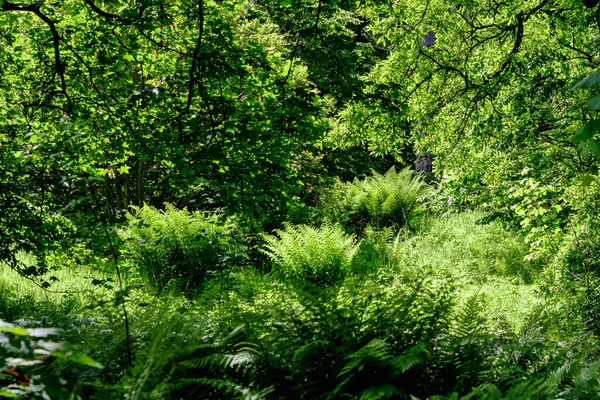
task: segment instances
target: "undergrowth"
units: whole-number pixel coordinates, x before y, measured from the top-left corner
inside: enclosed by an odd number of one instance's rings
[[[62,269],[54,268],[51,290],[43,290],[5,265],[0,265],[0,319],[34,327],[60,327],[61,337],[104,367],[90,369],[65,359],[18,370],[27,376],[59,375],[70,398],[101,399],[449,399],[585,399],[599,396],[598,341],[588,318],[591,308],[584,304],[579,313],[572,313],[571,302],[555,294],[549,298],[537,282],[557,266],[527,259],[528,245],[498,222],[482,223],[484,215],[473,211],[439,217],[422,213],[420,224],[406,225],[418,210],[420,197],[429,190],[407,172],[389,172],[354,184],[358,188],[339,191],[363,206],[365,223],[353,232],[351,220],[324,220],[315,226],[284,224],[283,228],[256,238],[270,268],[248,266],[235,226],[223,218],[167,207],[163,212],[151,207],[136,208],[118,232],[116,260],[125,273],[120,286],[114,276],[114,257],[108,253],[95,256],[94,262],[82,267],[68,262]],[[398,194],[388,190],[386,196],[369,195],[375,186],[394,182],[411,183],[409,200],[385,200]],[[385,213],[395,208],[407,211],[397,217]],[[361,214],[352,205],[347,216]],[[583,260],[576,274],[586,272]],[[577,257],[575,244],[568,254]],[[61,262],[60,254],[48,259]]]
[[[123,257],[128,263],[128,267],[143,278],[144,282],[158,289],[162,289],[172,280],[179,281],[186,289],[197,290],[207,280],[218,275],[227,274],[232,267],[238,265],[244,257],[244,247],[235,237],[235,225],[217,216],[183,210],[178,210],[169,204],[165,204],[165,211],[148,206],[140,207],[132,207],[132,213],[128,214],[128,224],[118,232],[123,245],[121,251]]]

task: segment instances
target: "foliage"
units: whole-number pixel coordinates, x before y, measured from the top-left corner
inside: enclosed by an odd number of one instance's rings
[[[33,4],[23,8],[4,1],[1,15],[0,41],[9,49],[0,61],[5,73],[2,83],[12,94],[1,97],[0,102],[6,111],[1,128],[3,185],[11,189],[2,197],[3,207],[13,215],[30,215],[32,206],[71,212],[89,208],[89,201],[81,201],[93,193],[112,214],[147,203],[160,206],[165,200],[208,208],[224,208],[231,214],[240,213],[255,230],[268,223],[279,222],[300,186],[288,162],[304,143],[318,139],[325,123],[319,112],[321,103],[303,62],[297,59],[286,37],[263,8],[249,3],[217,2],[130,5],[125,3],[103,4],[69,1],[53,6]],[[14,220],[15,229],[24,229],[37,221]]]
[[[353,235],[346,235],[339,225],[326,220],[320,227],[316,228],[306,225],[300,225],[296,226],[285,224],[283,230],[276,230],[274,235],[261,235],[266,243],[261,251],[273,261],[273,273],[277,276],[287,280],[305,281],[323,287],[334,285],[347,275],[353,258],[359,247]]]
[[[596,1],[550,0],[310,1],[306,0],[222,1],[76,1],[15,3],[3,0],[0,9],[0,317],[13,323],[0,323],[0,369],[44,355],[50,357],[37,365],[4,370],[2,383],[15,376],[30,386],[9,386],[3,393],[62,398],[415,399],[582,399],[599,397],[598,337],[600,330],[598,135],[598,30],[600,19]],[[54,344],[41,335],[54,325],[72,346]],[[426,177],[410,171],[409,164],[420,169],[429,160]]]
[[[595,138],[600,128],[600,123],[597,119],[592,117],[582,126],[578,129],[570,139],[573,144],[577,145],[577,148],[580,153],[582,158],[587,159],[591,155],[595,155],[595,160],[590,167],[591,175],[585,175],[582,179],[582,184],[588,186],[594,179],[594,175],[597,175],[598,169],[597,163],[600,158],[600,142]],[[572,89],[593,89],[600,80],[600,72],[596,71],[577,83]],[[592,113],[597,112],[600,108],[600,95],[594,95],[588,99],[587,104]],[[598,45],[597,38],[594,44]]]
[[[337,398],[346,397],[383,398],[387,396],[427,398],[434,395],[457,393],[458,397],[496,386],[501,393],[525,393],[518,382],[544,382],[552,371],[570,363],[584,365],[587,355],[595,346],[593,337],[580,334],[576,315],[534,313],[527,321],[519,321],[527,312],[503,314],[512,304],[505,304],[499,309],[490,307],[494,296],[503,295],[498,286],[497,293],[471,294],[464,289],[478,283],[468,283],[459,267],[475,256],[481,265],[493,264],[498,257],[512,257],[511,251],[502,254],[502,247],[519,238],[505,232],[497,221],[489,225],[475,225],[481,213],[432,220],[421,226],[429,228],[419,234],[370,231],[364,241],[374,244],[364,249],[333,223],[318,228],[291,226],[269,238],[278,245],[288,237],[291,245],[299,246],[303,230],[317,236],[310,241],[313,256],[324,254],[323,244],[356,252],[374,252],[362,256],[374,264],[368,269],[353,268],[343,281],[334,281],[322,288],[314,285],[298,285],[297,278],[275,273],[277,279],[246,269],[235,272],[230,286],[225,287],[215,281],[207,281],[191,304],[172,283],[163,293],[140,288],[131,290],[126,304],[133,322],[130,328],[134,358],[133,367],[128,367],[122,355],[115,357],[124,342],[119,313],[110,302],[97,301],[107,286],[99,287],[102,291],[86,295],[94,308],[82,312],[94,322],[77,326],[65,324],[72,338],[80,338],[94,349],[93,357],[111,368],[101,376],[77,373],[81,382],[77,392],[87,398],[105,398],[129,396],[175,398],[192,394],[193,398],[275,398],[280,397]],[[456,247],[463,236],[467,250],[459,251],[449,260],[450,248]],[[415,261],[418,254],[430,255],[431,268]],[[60,275],[60,285],[71,285],[81,278]],[[571,376],[554,387],[566,390],[573,387]],[[318,238],[327,228],[337,239]],[[496,250],[484,251],[489,243],[498,243]],[[187,221],[193,214],[176,210]],[[494,281],[495,285],[516,285],[508,281]],[[43,295],[36,306],[44,311]],[[448,250],[439,250],[446,241]]]
[[[243,259],[243,247],[235,238],[234,225],[215,216],[211,216],[198,212],[190,212],[186,210],[179,210],[167,203],[164,211],[149,206],[133,207],[133,213],[128,215],[128,225],[119,231],[119,236],[123,243],[122,255],[130,264],[132,269],[143,277],[145,282],[161,290],[172,280],[180,281],[184,289],[197,289],[208,279],[217,276],[224,276]]]
[[[338,181],[332,190],[325,194],[321,208],[321,213],[345,224],[349,229],[362,231],[368,224],[375,228],[394,227],[403,227],[409,224],[411,220],[423,207],[422,201],[430,192],[429,187],[420,176],[415,176],[411,170],[405,169],[398,172],[393,166],[383,175],[373,171],[371,176],[367,176],[362,180],[355,178],[353,182],[342,183]]]
[[[0,374],[0,397],[7,398],[33,398],[37,397],[57,399],[69,399],[72,395],[72,385],[67,385],[67,380],[52,374],[40,374],[40,370],[25,375],[20,369],[31,370],[35,366],[48,363],[51,357],[57,358],[95,368],[103,368],[100,364],[84,353],[76,351],[69,344],[50,341],[46,338],[59,334],[59,330],[54,328],[27,328],[23,326],[11,324],[0,320]],[[17,381],[4,387],[4,382]]]

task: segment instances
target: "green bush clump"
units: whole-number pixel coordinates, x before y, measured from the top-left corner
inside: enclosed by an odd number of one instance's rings
[[[327,220],[319,227],[313,227],[306,225],[295,225],[285,224],[283,230],[275,230],[276,235],[263,234],[262,236],[266,243],[261,251],[273,261],[273,274],[285,280],[304,281],[323,287],[332,286],[347,275],[353,258],[357,251],[359,246],[356,242],[354,235],[347,235],[339,224],[335,224]]]
[[[409,225],[410,221],[421,209],[421,199],[425,198],[430,191],[430,187],[418,176],[408,169],[397,171],[393,166],[384,175],[373,171],[372,175],[362,180],[355,178],[353,182],[343,183],[339,181],[328,191],[324,193],[321,206],[319,211],[321,215],[343,224],[351,230],[361,231],[369,225],[375,228],[394,227],[403,227]]]
[[[127,226],[118,232],[123,244],[121,252],[139,274],[153,287],[162,289],[172,280],[181,281],[183,290],[199,287],[208,279],[228,270],[244,257],[243,245],[233,237],[235,225],[217,216],[177,209],[168,203],[163,211],[149,206],[133,207],[133,213],[129,214]]]

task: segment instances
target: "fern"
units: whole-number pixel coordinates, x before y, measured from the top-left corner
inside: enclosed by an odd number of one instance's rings
[[[340,226],[327,220],[318,228],[305,225],[294,226],[286,223],[283,230],[276,230],[276,235],[263,234],[262,237],[266,243],[261,251],[265,254],[274,262],[273,273],[286,280],[295,281],[306,281],[324,287],[331,286],[345,277],[359,246],[352,235],[346,235]]]
[[[410,221],[422,208],[422,200],[431,192],[431,188],[418,176],[408,169],[397,171],[393,166],[383,175],[372,170],[372,175],[360,180],[355,178],[353,182],[342,182],[337,180],[332,187],[323,191],[320,204],[315,212],[318,216],[331,219],[342,224],[352,231],[362,231],[369,225],[378,229],[385,227],[402,227],[408,225]]]
[[[347,357],[348,363],[344,366],[339,374],[340,377],[344,376],[348,376],[355,372],[361,372],[368,364],[380,364],[378,365],[386,364],[393,359],[392,358],[391,345],[380,339],[374,339],[362,348]]]
[[[358,396],[358,400],[375,400],[391,398],[400,395],[402,392],[398,388],[393,385],[389,384],[383,384],[381,385],[371,386],[361,392]]]
[[[425,364],[431,355],[428,343],[423,342],[416,345],[412,346],[406,350],[400,355],[393,358],[392,363],[396,374],[401,374],[419,365]]]
[[[354,380],[357,375],[367,368],[371,369],[388,365],[393,357],[391,346],[381,339],[374,339],[362,348],[346,357],[348,361],[343,367],[338,375],[341,380],[328,398],[336,398],[343,393],[347,393],[347,386]]]
[[[419,206],[419,200],[426,196],[430,191],[428,185],[423,182],[421,178],[413,175],[412,171],[405,169],[399,172],[393,167],[383,175],[374,171],[372,176],[361,181],[356,178],[352,184],[348,185],[347,194],[354,219],[358,225],[364,225],[367,221],[373,226],[379,228],[389,226],[403,226],[408,224],[412,216],[417,210]]]
[[[254,379],[246,379],[255,375],[265,363],[266,354],[257,343],[250,342],[248,329],[247,325],[239,325],[226,335],[216,344],[207,343],[199,344],[192,354],[186,354],[184,359],[178,360],[176,364],[177,372],[184,376],[173,386],[176,391],[182,393],[199,392],[198,398],[262,399],[274,390],[272,386],[262,385],[257,388]],[[226,393],[227,397],[223,397]]]
[[[358,389],[357,398],[362,399],[383,399],[392,397],[403,393],[402,387],[391,383],[410,370],[417,366],[425,363],[431,355],[428,344],[422,343],[412,346],[405,350],[401,354],[394,356],[393,347],[382,339],[375,339],[347,357],[347,362],[341,370],[338,376],[341,380],[328,398],[333,398],[352,391],[350,387],[358,385],[365,388]]]
[[[197,287],[210,278],[225,271],[244,256],[243,247],[232,237],[234,226],[218,217],[185,210],[178,210],[170,204],[165,204],[165,212],[149,206],[132,207],[132,213],[128,215],[128,225],[119,231],[119,236],[123,243],[121,252],[133,267],[150,285],[162,289],[173,279],[185,284],[187,289]]]
[[[455,330],[457,337],[468,337],[482,332],[487,322],[487,319],[484,314],[485,312],[485,300],[483,295],[476,293],[468,298],[465,304],[459,312],[456,319],[456,323],[457,325]]]
[[[217,392],[217,397],[214,398],[222,399],[222,394],[228,394],[230,399],[249,400],[259,400],[268,398],[267,396],[274,390],[271,387],[260,390],[253,390],[225,379],[207,378],[201,377],[203,378],[186,378],[178,380],[176,387],[180,388],[201,387],[209,388]]]

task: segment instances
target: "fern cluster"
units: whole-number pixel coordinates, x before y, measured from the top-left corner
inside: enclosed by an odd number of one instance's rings
[[[190,212],[186,210],[179,210],[166,203],[164,211],[149,206],[132,207],[133,212],[128,215],[128,225],[119,231],[119,236],[123,243],[121,251],[123,255],[148,284],[158,288],[164,288],[172,279],[182,282],[185,289],[197,288],[206,280],[226,271],[243,257],[244,249],[234,237],[234,226],[218,217],[198,212]]]
[[[171,389],[172,398],[259,399],[295,398],[318,399],[470,399],[481,398],[500,399],[535,398],[546,399],[555,398],[560,393],[569,399],[588,398],[598,390],[596,363],[586,367],[580,359],[569,359],[559,353],[553,354],[545,342],[561,324],[540,324],[547,317],[535,312],[521,330],[515,330],[505,323],[491,319],[484,295],[472,295],[462,306],[453,305],[453,286],[443,287],[432,278],[419,281],[392,281],[384,288],[372,281],[347,281],[337,289],[330,288],[316,294],[278,284],[248,300],[238,296],[231,299],[232,304],[247,303],[241,308],[221,310],[222,320],[215,314],[220,326],[209,340],[176,361],[175,374],[180,377]]]
[[[319,227],[313,227],[306,225],[295,225],[285,224],[283,230],[275,230],[276,235],[262,234],[263,239],[266,243],[261,251],[273,261],[273,273],[284,280],[297,281],[306,281],[322,287],[330,286],[344,278],[347,274],[353,258],[359,247],[353,235],[346,235],[340,225],[327,220]]]
[[[422,179],[409,169],[398,171],[393,166],[384,174],[380,174],[374,171],[372,175],[360,180],[356,178],[353,182],[338,183],[330,190],[325,192],[320,210],[323,215],[345,224],[350,229],[361,231],[368,225],[375,228],[394,227],[402,227],[408,225],[413,217],[421,208],[421,201],[430,193],[431,189]]]
[[[352,210],[353,218],[358,222],[367,219],[374,227],[397,226],[404,226],[409,222],[412,215],[417,209],[419,205],[419,200],[429,192],[427,184],[419,177],[414,175],[412,171],[408,169],[397,171],[393,167],[383,175],[373,171],[373,175],[362,180],[355,179],[352,184],[348,186],[348,196]]]

